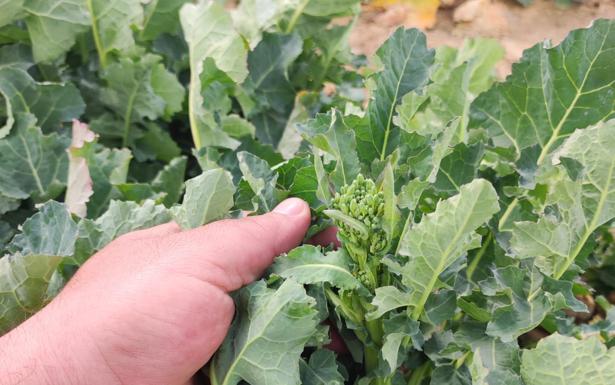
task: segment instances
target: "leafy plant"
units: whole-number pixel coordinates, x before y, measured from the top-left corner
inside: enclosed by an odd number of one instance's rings
[[[613,376],[615,313],[606,298],[612,290],[612,238],[608,230],[615,215],[613,204],[615,120],[615,22],[601,19],[586,29],[572,31],[559,46],[541,43],[527,50],[506,81],[496,82],[492,70],[504,51],[494,40],[470,39],[460,48],[429,49],[421,31],[398,29],[377,52],[376,69],[348,51],[346,37],[358,12],[358,2],[245,0],[229,12],[216,1],[112,2],[105,13],[98,2],[59,2],[57,8],[44,1],[0,3],[0,211],[0,331],[9,331],[51,299],[85,260],[121,234],[172,220],[189,229],[244,211],[265,213],[286,197],[297,196],[309,202],[315,218],[308,237],[329,226],[337,225],[340,247],[303,245],[277,258],[265,277],[235,294],[238,312],[225,342],[206,369],[212,384],[505,384],[604,384]],[[327,350],[332,337],[342,339],[348,353]],[[46,30],[56,31],[53,42],[41,32]],[[365,104],[364,85],[372,96]],[[536,334],[550,335],[537,342]]]

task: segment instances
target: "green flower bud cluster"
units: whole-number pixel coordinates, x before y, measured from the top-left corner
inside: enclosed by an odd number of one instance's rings
[[[362,284],[367,287],[371,287],[372,285],[372,281],[370,276],[368,272],[364,270],[357,270],[353,272],[353,275]]]
[[[384,212],[384,196],[382,192],[378,190],[375,184],[371,179],[367,179],[359,174],[351,184],[343,186],[335,196],[332,201],[332,208],[333,208],[363,224],[367,230],[366,232],[341,221],[335,221],[339,234],[341,238],[350,242],[372,255],[381,253],[386,249],[387,245],[386,235],[381,226],[381,222]]]

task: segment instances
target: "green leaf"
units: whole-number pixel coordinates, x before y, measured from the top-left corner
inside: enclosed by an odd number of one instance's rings
[[[120,197],[121,195],[121,200],[128,201],[133,201],[139,203],[141,203],[146,200],[150,199],[158,203],[162,201],[166,195],[165,193],[156,192],[152,186],[148,184],[144,183],[121,183],[113,186],[118,190]]]
[[[58,256],[36,255],[26,255],[17,254],[0,257],[0,336],[25,320],[44,306],[48,302],[47,291],[52,276],[62,259]]]
[[[152,182],[153,189],[158,192],[162,192],[166,194],[163,200],[164,206],[169,207],[178,202],[184,189],[184,179],[187,163],[187,159],[184,155],[173,159],[160,171]]]
[[[23,9],[27,15],[25,20],[32,43],[35,62],[50,62],[63,55],[74,45],[77,35],[87,30],[91,23],[86,2],[79,0],[25,0]]]
[[[19,18],[23,15],[23,5],[25,0],[0,0],[0,27],[4,26]]]
[[[544,272],[558,279],[565,273],[575,260],[591,235],[600,226],[615,218],[615,204],[612,203],[615,198],[615,155],[612,150],[615,145],[615,119],[592,127],[576,131],[568,138],[555,157],[556,161],[573,161],[581,170],[576,180],[570,180],[566,176],[551,178],[547,203],[557,208],[557,216],[543,215],[536,223],[528,222],[518,222],[514,224],[511,246],[518,258],[536,257],[537,262]]]
[[[517,382],[505,382],[502,384],[519,385],[521,384],[518,374],[520,365],[520,350],[516,340],[508,342],[502,342],[499,338],[490,336],[485,333],[485,324],[474,322],[464,322],[454,334],[455,342],[461,344],[468,345],[468,351],[473,351],[473,360],[480,362],[480,366],[486,371],[486,384],[493,385],[499,384],[496,377],[500,374],[503,378],[512,377],[516,377]]]
[[[472,385],[472,380],[468,368],[464,365],[457,368],[452,365],[443,365],[435,368],[432,373],[431,378],[430,385]]]
[[[237,154],[240,169],[243,175],[243,179],[247,182],[255,195],[252,200],[254,206],[254,210],[259,213],[265,213],[270,211],[277,205],[278,201],[276,194],[276,183],[278,178],[278,174],[270,169],[269,164],[264,160],[248,152],[242,151]]]
[[[177,32],[180,26],[179,15],[179,11],[182,5],[189,0],[152,0],[144,5],[144,17],[143,26],[139,36],[142,40],[152,40],[164,33],[173,33]]]
[[[167,70],[161,62],[152,66],[151,81],[152,89],[155,94],[162,98],[165,103],[164,117],[167,121],[176,113],[182,110],[182,105],[185,95],[185,89],[174,74]]]
[[[68,122],[79,117],[84,111],[85,105],[77,88],[71,84],[53,83],[48,82],[42,83],[36,83],[24,69],[13,67],[0,67],[0,94],[4,97],[6,106],[7,120],[4,126],[0,128],[0,138],[4,137],[9,134],[17,116],[23,114],[33,114],[37,119],[37,125],[42,128],[44,132],[50,132],[58,130],[63,122]]]
[[[383,286],[375,289],[375,295],[371,303],[375,308],[366,315],[366,320],[374,320],[379,318],[389,311],[402,307],[406,307],[412,302],[412,297],[408,292],[403,292],[394,286]]]
[[[143,8],[141,2],[130,0],[86,0],[95,45],[99,56],[99,60],[103,69],[107,64],[107,56],[114,50],[124,51],[134,47],[134,41],[132,27],[135,25],[140,26],[143,22]]]
[[[399,133],[392,120],[396,108],[404,95],[411,91],[422,88],[428,82],[429,69],[433,62],[434,52],[426,47],[425,35],[416,29],[405,30],[400,28],[379,49],[377,54],[384,66],[383,71],[374,76],[376,88],[373,94],[367,113],[369,123],[368,127],[361,127],[357,134],[358,151],[364,163],[370,163],[372,159],[378,158],[384,160],[393,150],[399,146]]]
[[[221,122],[222,126],[222,130],[234,138],[240,138],[248,136],[253,138],[255,135],[256,129],[252,123],[236,114],[233,114],[222,117]]]
[[[484,365],[480,349],[476,349],[474,352],[472,362],[470,366],[470,372],[472,376],[472,385],[522,385],[523,383],[519,375],[509,370],[496,369],[492,370],[487,369]]]
[[[79,222],[79,237],[75,246],[76,251],[74,258],[79,264],[84,262],[87,258],[99,250],[118,237],[132,231],[149,228],[157,225],[169,222],[172,219],[169,211],[164,206],[155,204],[153,200],[147,200],[140,204],[128,201],[120,201],[112,200],[107,210],[98,218],[94,221],[88,219],[84,219]]]
[[[331,199],[331,195],[329,181],[320,156],[319,154],[314,154],[313,158],[314,160],[314,166],[317,182],[317,186],[316,196],[320,201],[325,203],[329,203]]]
[[[393,240],[398,234],[398,226],[401,215],[397,205],[397,197],[395,193],[395,179],[393,166],[396,166],[391,162],[387,162],[382,175],[382,185],[381,187],[384,194],[384,201],[385,205],[382,226],[387,234],[389,244],[391,244]]]
[[[471,108],[471,127],[485,127],[501,147],[514,147],[519,157],[522,150],[537,145],[540,151],[536,162],[540,166],[565,138],[576,130],[614,117],[613,105],[615,98],[615,77],[609,66],[615,59],[615,22],[611,20],[597,20],[589,28],[572,31],[559,46],[552,47],[547,43],[538,44],[524,52],[522,60],[513,66],[512,73],[505,82],[496,85],[475,100]]]
[[[132,156],[128,149],[111,149],[85,145],[83,155],[85,158],[93,185],[93,193],[89,200],[87,207],[87,211],[88,217],[97,217],[103,213],[107,208],[111,200],[118,197],[114,185],[125,183],[127,178],[128,169]]]
[[[292,280],[287,280],[276,290],[267,288],[264,281],[260,281],[242,290],[239,295],[238,313],[226,339],[210,365],[210,379],[213,385],[237,385],[241,379],[253,385],[279,384],[300,385],[299,360],[305,344],[315,331],[319,321],[314,299],[308,296],[302,286]]]
[[[105,67],[107,63],[107,55],[113,50],[124,50],[134,46],[134,41],[131,26],[142,22],[143,16],[143,10],[140,2],[129,0],[85,0],[26,0],[24,8],[28,15],[25,19],[32,42],[35,61],[40,62],[50,62],[63,55],[74,45],[77,36],[89,28],[91,29],[101,65]]]
[[[204,172],[200,175],[185,182],[186,190],[182,204],[174,208],[172,212],[174,218],[181,227],[185,229],[195,228],[225,217],[230,209],[233,205],[233,195],[235,191],[231,176],[228,172],[221,169],[213,169]]]
[[[55,197],[61,193],[64,187],[68,166],[66,151],[68,145],[67,141],[55,134],[49,135],[43,135],[39,127],[33,127],[33,118],[20,119],[20,127],[15,127],[10,136],[0,141],[0,193],[11,198],[24,199],[31,197],[37,202],[42,202]]]
[[[288,254],[280,256],[276,259],[272,268],[272,272],[284,278],[291,278],[295,281],[302,284],[312,284],[325,282],[335,287],[348,290],[357,289],[360,285],[359,281],[354,277],[350,271],[350,259],[346,252],[341,249],[323,254],[320,248],[309,245],[304,245],[291,250]]]
[[[314,168],[315,167],[307,166],[297,170],[292,184],[290,188],[289,195],[291,196],[300,198],[306,201],[311,207],[318,205],[319,201],[317,197],[318,184],[316,172]]]
[[[460,186],[470,182],[478,176],[479,166],[483,158],[484,152],[484,147],[482,143],[478,143],[468,146],[462,143],[454,147],[450,153],[443,158],[440,162],[435,181],[433,185],[437,191],[448,194],[453,194],[459,191]]]
[[[499,285],[499,289],[507,299],[506,303],[498,304],[492,314],[492,318],[487,326],[486,333],[491,336],[498,337],[505,342],[510,342],[522,334],[535,328],[540,324],[551,309],[551,304],[542,289],[543,277],[537,269],[533,268],[529,271],[513,266],[496,269],[494,273],[495,280]]]
[[[293,61],[297,58],[302,51],[302,41],[298,34],[285,35],[273,34],[264,34],[263,39],[248,56],[248,64],[249,74],[243,86],[247,92],[256,102],[256,106],[249,114],[250,121],[255,125],[257,138],[263,142],[276,146],[281,138],[294,105],[295,92],[287,74],[288,68]]]
[[[160,62],[161,57],[149,54],[137,59],[123,57],[109,65],[104,73],[103,78],[106,82],[107,86],[101,90],[101,99],[103,103],[117,114],[123,123],[119,128],[118,136],[122,138],[123,145],[127,146],[132,138],[132,130],[135,123],[142,122],[145,118],[154,120],[163,116],[169,117],[181,108],[183,97],[183,88],[172,74],[168,72]]]
[[[20,206],[20,200],[11,198],[1,195],[0,196],[0,215],[7,213],[16,209]]]
[[[389,369],[388,373],[394,373],[399,366],[407,353],[403,351],[400,354],[400,349],[404,345],[408,345],[407,341],[418,342],[423,338],[420,335],[419,323],[411,319],[405,314],[398,314],[384,321],[384,328],[385,336],[383,345],[381,349],[381,356],[388,365]]]
[[[411,291],[412,300],[408,305],[413,306],[412,314],[414,319],[418,319],[430,294],[436,286],[440,274],[460,258],[469,250],[480,245],[475,230],[490,219],[493,214],[499,211],[498,198],[496,193],[490,183],[482,179],[478,179],[466,185],[462,186],[458,195],[438,203],[435,212],[425,215],[419,224],[411,228],[401,237],[399,253],[410,258],[409,262],[403,267],[403,282]]]
[[[21,233],[16,235],[9,247],[23,255],[35,254],[39,255],[62,256],[70,256],[73,254],[75,241],[77,237],[77,225],[72,218],[65,205],[54,201],[49,201],[42,206],[36,214],[29,218],[23,223]]]
[[[357,153],[354,132],[346,125],[340,111],[334,110],[327,114],[320,114],[300,127],[300,129],[305,138],[317,148],[333,156],[336,161],[335,169],[331,175],[332,180],[338,188],[344,185],[351,183],[360,171],[360,165]]]
[[[523,352],[521,371],[523,379],[527,385],[596,385],[609,384],[615,375],[615,349],[608,349],[595,337],[581,341],[558,334],[554,334],[539,341],[535,349],[527,350]]]
[[[232,140],[225,134],[207,121],[206,112],[203,106],[203,98],[201,94],[201,76],[203,72],[206,59],[215,67],[227,75],[235,82],[240,83],[247,77],[247,50],[241,37],[233,27],[231,18],[224,8],[216,2],[200,0],[197,4],[186,3],[180,10],[180,18],[185,38],[189,46],[191,72],[188,103],[190,124],[194,143],[197,150],[204,146],[213,145],[236,148],[238,144]]]
[[[261,40],[263,31],[270,31],[286,12],[294,6],[293,1],[267,0],[244,0],[239,3],[232,13],[233,20],[236,27],[249,44],[251,49],[255,48]]]
[[[169,162],[173,159],[181,155],[181,149],[171,136],[169,130],[165,127],[153,122],[146,122],[144,132],[137,130],[135,133],[136,138],[132,141],[131,146],[136,159],[141,162],[149,160],[159,160],[165,162]]]
[[[301,359],[300,363],[301,383],[303,385],[344,385],[344,377],[340,374],[339,369],[334,352],[326,349],[319,349],[310,355],[309,361],[307,363]]]

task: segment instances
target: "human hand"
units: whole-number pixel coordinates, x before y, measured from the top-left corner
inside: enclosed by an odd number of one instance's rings
[[[299,245],[310,223],[310,212],[306,203],[295,197],[282,202],[273,212],[264,215],[216,222],[193,230],[181,231],[175,222],[121,236],[88,260],[53,301],[41,311],[0,339],[0,385],[113,384],[179,385],[188,382],[194,373],[210,359],[225,337],[234,313],[234,303],[228,294],[257,279],[276,256]]]

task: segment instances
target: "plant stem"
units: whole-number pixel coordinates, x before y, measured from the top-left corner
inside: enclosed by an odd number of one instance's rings
[[[298,5],[292,15],[288,25],[285,31],[286,34],[290,34],[293,30],[299,18],[308,4],[310,0],[303,0],[303,2]]]
[[[493,238],[493,235],[490,231],[477,254],[469,265],[466,271],[467,277],[468,280],[472,280],[473,273],[474,273],[480,261],[486,252],[487,248],[490,244]]]
[[[345,301],[344,301],[335,293],[329,288],[325,288],[325,293],[330,302],[335,306],[340,308],[344,316],[345,316],[353,322],[359,324],[362,322],[363,317],[355,312],[352,308],[348,307]]]
[[[198,129],[195,106],[196,102],[197,94],[200,89],[200,84],[198,75],[191,73],[191,78],[189,88],[188,113],[190,127],[194,145],[197,151],[201,148],[202,144]],[[191,72],[195,71],[194,67],[192,67]]]
[[[513,200],[508,206],[506,210],[500,219],[498,223],[498,229],[501,230],[503,226],[506,222],[514,209],[517,205],[519,201],[518,198],[514,198]]]
[[[107,64],[106,58],[106,54],[102,45],[100,38],[100,34],[98,28],[97,20],[94,11],[93,0],[86,0],[87,6],[90,16],[92,26],[92,30],[94,41],[99,58],[100,65],[103,70]]]

